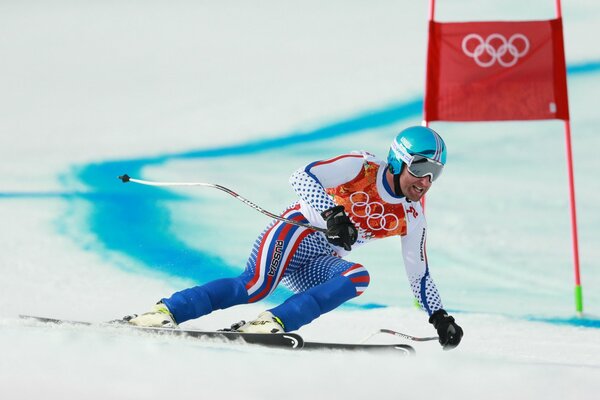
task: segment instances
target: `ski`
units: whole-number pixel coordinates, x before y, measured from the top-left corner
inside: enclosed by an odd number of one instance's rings
[[[411,356],[416,354],[415,350],[412,346],[405,344],[368,344],[346,343],[316,342],[306,341],[305,340],[303,348],[305,350],[345,350],[356,351],[379,352],[396,352],[403,355],[409,355]]]
[[[230,331],[207,331],[165,328],[137,327],[118,320],[100,323],[33,316],[29,315],[20,315],[19,318],[46,324],[93,327],[95,326],[120,328],[157,335],[166,335],[199,339],[218,340],[287,349],[298,350],[336,350],[378,352],[393,352],[403,355],[414,355],[415,351],[412,346],[404,344],[366,344],[323,342],[304,341],[300,335],[293,333],[277,333],[273,334],[249,333]]]
[[[207,339],[231,341],[236,341],[249,344],[283,348],[296,349],[302,348],[304,343],[302,337],[297,334],[291,333],[264,334],[256,333],[248,333],[228,331],[206,331],[166,328],[137,327],[120,321],[119,320],[96,324],[90,322],[70,320],[24,315],[20,315],[20,319],[25,319],[43,323],[61,325],[86,326],[91,327],[96,326],[121,328],[157,335],[166,335],[202,339]]]

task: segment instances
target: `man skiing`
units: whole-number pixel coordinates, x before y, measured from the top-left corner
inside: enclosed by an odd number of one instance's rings
[[[237,328],[241,332],[273,333],[294,331],[351,299],[362,294],[369,284],[369,275],[364,266],[344,259],[354,248],[374,240],[391,236],[400,236],[406,273],[414,295],[438,333],[440,344],[446,349],[455,348],[460,342],[464,332],[445,311],[429,271],[425,245],[426,239],[426,222],[420,201],[441,173],[446,161],[446,146],[441,137],[431,129],[415,125],[401,131],[393,141],[386,163],[365,152],[353,152],[327,160],[314,162],[296,171],[290,178],[290,184],[300,199],[286,209],[282,217],[327,229],[325,233],[275,220],[257,238],[243,273],[238,277],[220,279],[175,293],[171,297],[163,299],[145,314],[125,318],[133,325],[151,327],[174,327],[185,321],[236,305],[256,302],[267,297],[281,282],[295,293],[281,304],[260,314],[258,318]]]

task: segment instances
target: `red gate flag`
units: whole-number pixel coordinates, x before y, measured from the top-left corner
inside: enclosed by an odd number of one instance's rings
[[[424,112],[424,121],[468,121],[569,119],[565,59],[561,18],[544,21],[520,21],[516,22],[498,21],[451,23],[430,22],[426,90]]]

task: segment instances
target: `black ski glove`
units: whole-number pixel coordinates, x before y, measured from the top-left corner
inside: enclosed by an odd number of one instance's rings
[[[439,336],[439,343],[443,346],[444,350],[450,350],[456,347],[460,342],[463,335],[463,330],[455,321],[453,317],[448,315],[446,311],[442,309],[439,309],[430,316],[429,321],[437,331]]]
[[[342,205],[338,205],[322,212],[321,215],[325,220],[327,224],[327,229],[326,236],[328,241],[333,244],[344,248],[345,250],[350,251],[352,245],[356,242],[358,235],[357,229],[346,214]]]

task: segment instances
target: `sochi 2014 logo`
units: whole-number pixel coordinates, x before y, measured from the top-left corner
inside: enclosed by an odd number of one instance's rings
[[[509,39],[498,33],[491,34],[484,39],[480,34],[472,33],[465,36],[462,41],[462,51],[469,57],[473,58],[477,65],[484,68],[490,67],[496,63],[506,68],[514,66],[520,58],[524,57],[528,52],[530,47],[530,43],[527,37],[520,33],[513,34]]]

